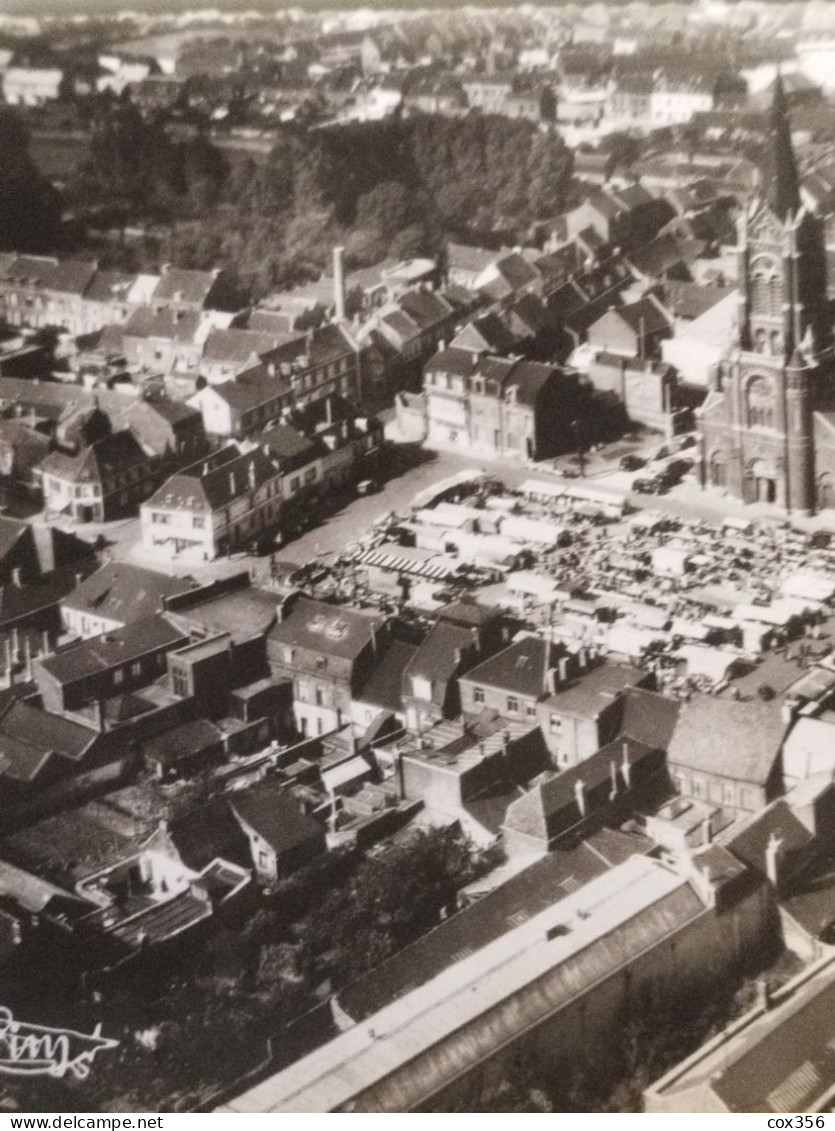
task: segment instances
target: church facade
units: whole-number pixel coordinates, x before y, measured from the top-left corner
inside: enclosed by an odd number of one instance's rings
[[[823,221],[802,203],[785,99],[779,79],[775,87],[769,151],[763,172],[760,195],[752,201],[740,219],[738,240],[740,292],[736,337],[726,357],[718,367],[709,393],[697,416],[702,439],[701,462],[702,483],[747,502],[773,503],[789,512],[808,513],[835,506],[835,357],[832,340],[832,314],[828,298]]]

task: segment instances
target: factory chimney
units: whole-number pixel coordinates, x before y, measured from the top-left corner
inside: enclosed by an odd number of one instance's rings
[[[335,321],[340,322],[345,321],[345,287],[343,258],[344,250],[343,246],[338,246],[333,249],[333,274],[334,308]]]

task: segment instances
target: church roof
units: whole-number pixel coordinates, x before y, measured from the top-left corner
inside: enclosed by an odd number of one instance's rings
[[[781,76],[775,80],[768,145],[761,170],[763,193],[772,211],[782,221],[789,215],[794,215],[800,207],[800,197],[799,180],[792,143],[788,108]]]

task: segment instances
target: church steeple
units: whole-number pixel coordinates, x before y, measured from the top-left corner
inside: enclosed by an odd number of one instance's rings
[[[787,102],[783,86],[782,77],[778,72],[775,80],[768,145],[762,170],[763,193],[772,211],[781,222],[789,215],[794,216],[800,207],[799,178],[791,138],[791,128]]]

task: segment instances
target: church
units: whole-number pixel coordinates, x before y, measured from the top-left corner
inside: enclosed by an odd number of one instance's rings
[[[835,356],[832,339],[832,315],[827,296],[827,274],[823,220],[803,204],[784,91],[779,76],[775,88],[770,135],[758,196],[750,202],[739,221],[739,309],[735,338],[724,360],[717,367],[709,394],[697,414],[701,443],[701,483],[747,502],[773,503],[791,513],[809,514],[835,505]]]

